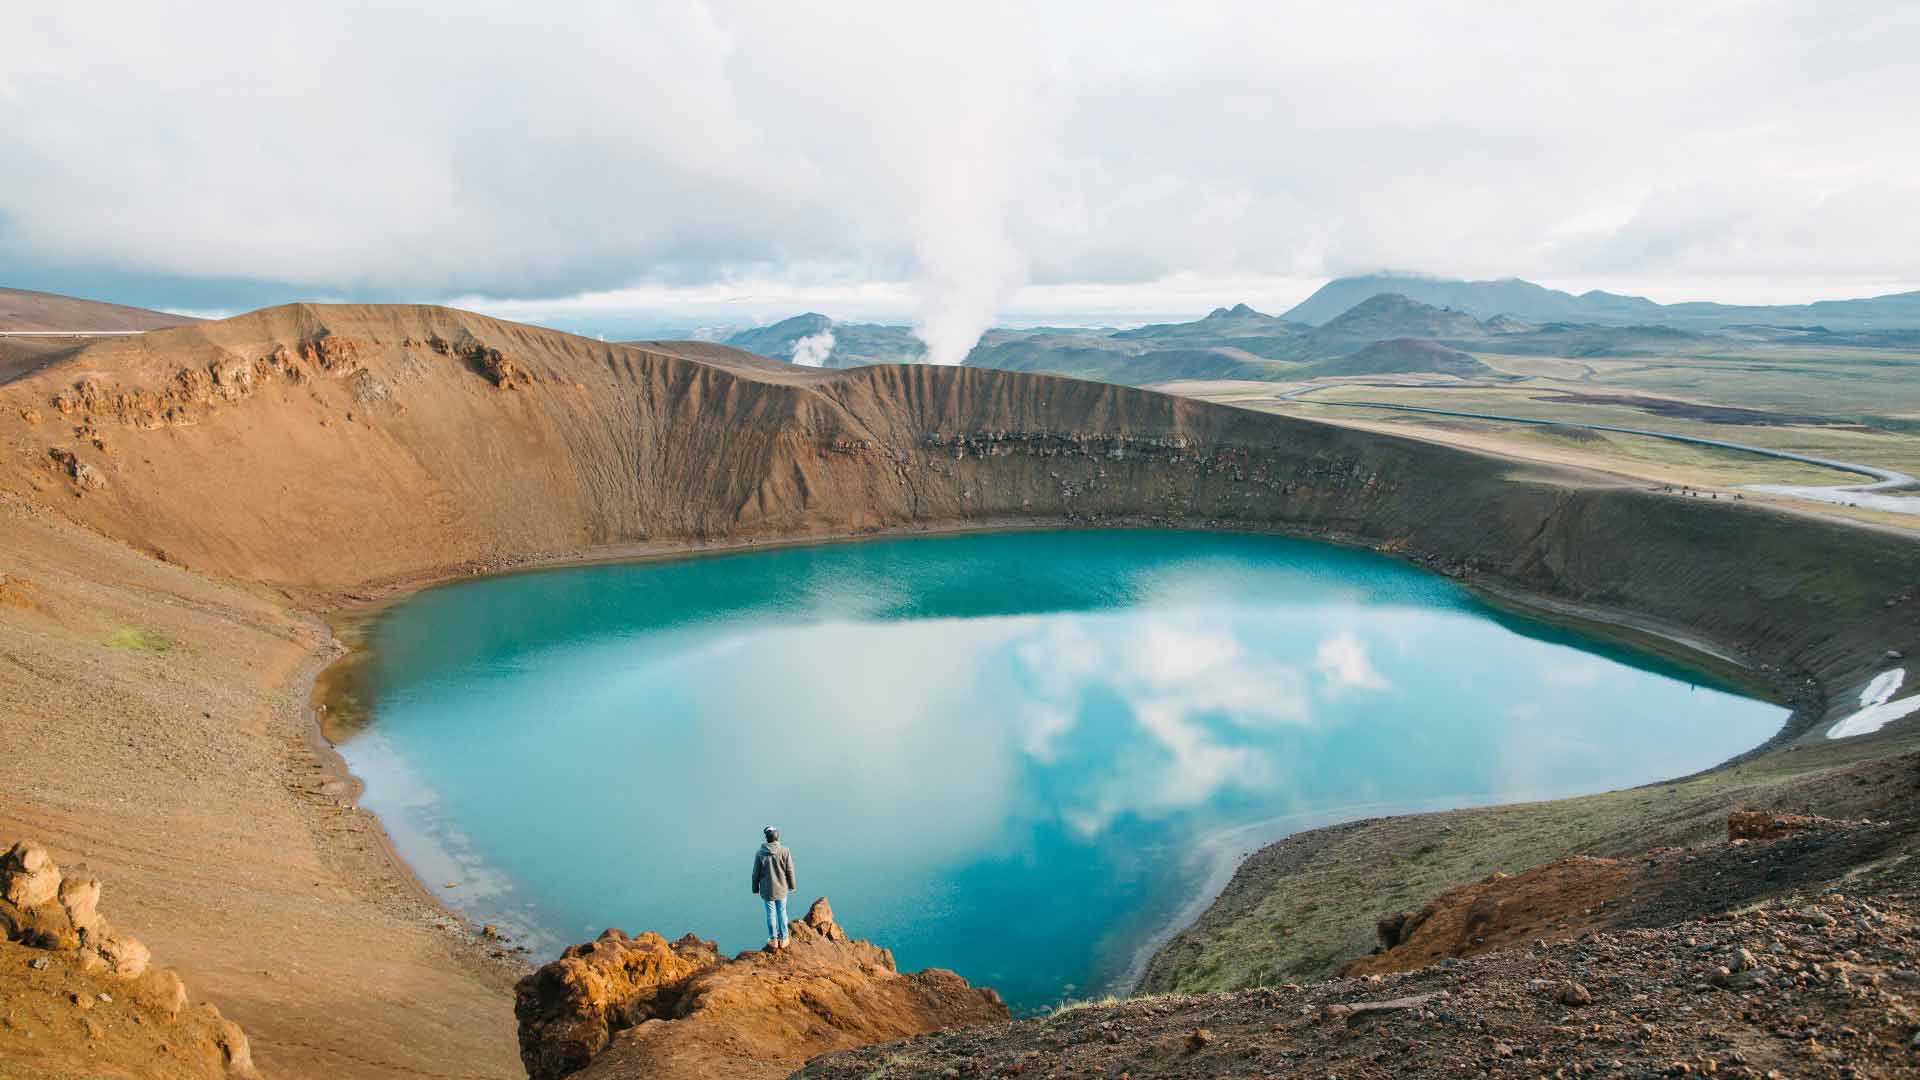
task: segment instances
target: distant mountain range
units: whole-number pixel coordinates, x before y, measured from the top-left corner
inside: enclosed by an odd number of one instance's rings
[[[812,339],[811,351],[824,357],[824,363],[816,366],[843,368],[879,363],[920,362],[926,359],[926,346],[905,326],[874,324],[839,323],[820,313],[806,313],[766,326],[742,331],[724,339],[725,344],[774,359],[794,361],[801,342]],[[819,336],[829,331],[833,334],[830,343]]]
[[[1334,279],[1280,317],[1286,321],[1316,325],[1329,322],[1368,298],[1381,294],[1397,294],[1431,306],[1463,312],[1485,321],[1499,315],[1535,323],[1559,322],[1616,326],[1637,325],[1709,330],[1743,325],[1818,326],[1834,331],[1920,328],[1920,290],[1864,299],[1813,302],[1801,305],[1744,306],[1705,302],[1661,304],[1645,298],[1595,290],[1576,295],[1519,279],[1466,281],[1393,274],[1377,274]]]
[[[1662,305],[1643,298],[1600,292],[1573,295],[1524,281],[1456,281],[1400,275],[1369,275],[1333,280],[1281,317],[1241,304],[1217,308],[1198,320],[1124,328],[1045,327],[989,330],[964,360],[967,366],[1064,375],[1134,385],[1184,380],[1287,380],[1338,375],[1425,373],[1479,378],[1494,374],[1474,353],[1569,357],[1752,354],[1753,350],[1781,345],[1920,348],[1920,293],[1766,308],[1705,303]],[[774,360],[836,368],[925,361],[927,349],[906,325],[843,323],[812,312],[726,336],[724,343]],[[145,330],[193,322],[190,318],[27,291],[0,289],[0,330]],[[18,376],[72,343],[29,337],[0,338],[0,383]]]
[[[1492,371],[1465,351],[1568,356],[1669,354],[1676,348],[1712,342],[1701,334],[1676,328],[1528,322],[1505,315],[1486,319],[1390,293],[1370,295],[1319,326],[1262,313],[1244,304],[1219,308],[1198,320],[1121,330],[1073,328],[996,329],[988,331],[964,361],[967,366],[1056,374],[1136,385],[1182,380],[1244,379],[1268,381],[1341,374],[1427,373],[1484,376]],[[906,326],[838,323],[821,314],[810,313],[734,334],[724,343],[771,358],[837,367],[925,360],[925,347]]]

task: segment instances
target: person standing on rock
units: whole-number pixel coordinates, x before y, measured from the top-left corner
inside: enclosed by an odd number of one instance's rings
[[[785,899],[796,886],[793,858],[790,851],[780,843],[777,829],[770,825],[763,829],[765,841],[755,854],[752,875],[752,890],[764,900],[769,934],[768,947],[783,950],[790,943]]]

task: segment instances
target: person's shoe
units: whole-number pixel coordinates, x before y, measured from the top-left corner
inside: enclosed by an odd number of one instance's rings
[[[784,937],[780,939],[779,948],[784,951],[790,944],[790,937]]]

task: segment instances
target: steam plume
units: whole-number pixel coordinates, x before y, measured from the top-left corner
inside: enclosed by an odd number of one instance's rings
[[[999,312],[1002,305],[1026,277],[1026,259],[1009,223],[1014,197],[1014,162],[1024,156],[1032,140],[1030,111],[1021,110],[1017,94],[1008,90],[986,100],[971,92],[938,102],[922,137],[933,140],[908,183],[918,194],[909,218],[919,305],[914,332],[927,346],[929,364],[960,365]]]
[[[817,333],[799,339],[792,345],[791,360],[795,365],[813,367],[823,367],[835,345],[835,336],[832,328],[826,328]]]

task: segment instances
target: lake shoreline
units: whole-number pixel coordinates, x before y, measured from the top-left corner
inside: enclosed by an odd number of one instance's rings
[[[1336,535],[1310,535],[1294,529],[1182,527],[1147,518],[1091,522],[1052,518],[930,524],[788,538],[627,544],[511,561],[484,569],[468,566],[360,590],[323,614],[337,657],[317,671],[309,684],[307,716],[315,753],[328,775],[347,784],[356,805],[366,786],[338,751],[331,726],[354,711],[340,706],[340,694],[358,695],[352,681],[330,677],[346,666],[361,664],[370,656],[369,630],[392,606],[432,589],[464,581],[597,565],[635,564],[907,538],[937,539],[1000,533],[1129,530],[1281,537],[1388,556],[1397,564],[1454,581],[1469,596],[1496,611],[1542,625],[1564,628],[1637,654],[1652,655],[1715,682],[1732,683],[1738,693],[1790,709],[1775,735],[1754,747],[1690,776],[1715,772],[1799,736],[1820,719],[1820,703],[1801,694],[1797,703],[1774,681],[1740,662],[1734,649],[1633,614],[1532,596],[1443,573],[1397,552]],[[1134,992],[1157,951],[1177,937],[1229,887],[1246,853],[1217,856],[1203,876],[1205,884],[1134,952],[1117,987],[1122,994]],[[480,954],[496,948],[474,934],[476,923],[450,905],[400,854],[377,815],[368,812],[387,858],[415,895],[467,928],[472,947]],[[1445,799],[1406,813],[1442,814],[1483,804]],[[1316,824],[1287,836],[1364,819],[1313,813]],[[1641,787],[1672,782],[1656,778]]]

